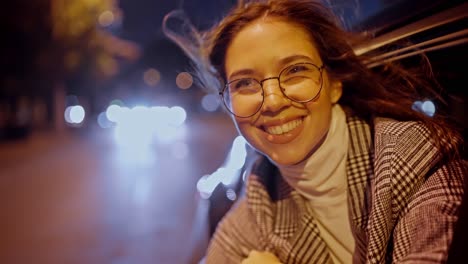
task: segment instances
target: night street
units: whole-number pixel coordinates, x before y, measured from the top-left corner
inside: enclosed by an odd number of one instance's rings
[[[61,263],[110,263],[114,264],[133,263],[191,263],[202,254],[206,243],[206,208],[200,205],[196,187],[197,180],[202,176],[213,172],[222,164],[236,133],[227,115],[199,119],[189,116],[185,125],[185,136],[175,141],[156,144],[143,151],[123,148],[116,145],[112,137],[112,129],[90,128],[87,133],[72,131],[63,135],[43,132],[34,133],[28,139],[1,143],[0,148],[0,232],[2,236],[0,243],[0,263],[8,264],[27,263]]]

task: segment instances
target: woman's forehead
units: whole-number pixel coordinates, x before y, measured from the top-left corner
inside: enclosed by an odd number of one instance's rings
[[[284,20],[274,19],[259,19],[249,24],[236,34],[227,48],[225,60],[225,65],[227,76],[231,72],[244,68],[259,67],[267,65],[277,65],[280,67],[287,63],[291,62],[291,58],[296,59],[305,59],[309,58],[310,62],[320,64],[321,60],[318,51],[307,30],[299,25]]]

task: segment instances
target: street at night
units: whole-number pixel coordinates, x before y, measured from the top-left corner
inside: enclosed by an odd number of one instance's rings
[[[112,135],[112,129],[91,128],[84,132],[69,131],[61,135],[50,132],[35,133],[26,139],[0,144],[0,233],[2,234],[0,256],[0,263],[113,263],[193,263],[205,250],[207,233],[206,210],[197,195],[196,182],[202,176],[213,172],[222,164],[236,134],[230,120],[226,115],[198,118],[189,115],[186,122],[184,136],[175,142],[155,144],[145,150],[131,150],[116,144]]]

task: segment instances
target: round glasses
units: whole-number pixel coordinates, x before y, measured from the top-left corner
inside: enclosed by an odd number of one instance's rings
[[[267,80],[278,79],[280,89],[285,97],[295,102],[302,103],[307,103],[317,98],[322,88],[322,73],[324,66],[318,66],[311,63],[298,63],[287,67],[281,71],[278,77],[270,77],[259,81],[253,78],[243,78],[234,80],[226,84],[222,91],[219,93],[227,109],[234,115],[241,118],[251,117],[257,113],[262,108],[264,101],[264,94],[263,83]]]

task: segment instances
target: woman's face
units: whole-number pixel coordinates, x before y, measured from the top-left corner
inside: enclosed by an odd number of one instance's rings
[[[300,103],[294,102],[285,97],[281,91],[277,79],[270,79],[263,82],[264,96],[264,104],[257,114],[247,118],[232,117],[238,130],[253,147],[268,157],[277,164],[290,165],[298,163],[310,156],[322,143],[327,133],[330,124],[332,104],[336,103],[341,95],[341,83],[330,80],[325,70],[322,72],[322,89],[317,99],[307,103]],[[248,25],[235,35],[226,52],[225,63],[227,82],[241,78],[253,78],[259,81],[271,77],[277,77],[284,68],[297,63],[312,63],[318,66],[323,64],[318,52],[311,38],[305,29],[295,24],[274,18],[258,19]],[[308,87],[303,87],[305,92]]]

